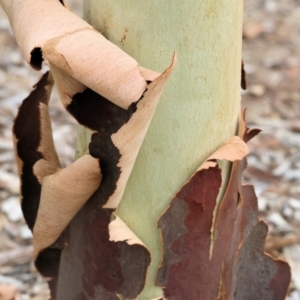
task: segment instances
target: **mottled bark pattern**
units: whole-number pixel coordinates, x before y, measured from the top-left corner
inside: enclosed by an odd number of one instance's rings
[[[249,300],[255,299],[268,300],[284,300],[290,279],[290,270],[288,265],[281,261],[275,261],[263,252],[263,247],[267,229],[266,225],[258,220],[257,200],[252,186],[245,186],[241,184],[242,173],[246,166],[246,159],[233,163],[230,177],[227,188],[220,205],[217,210],[216,221],[213,225],[213,212],[216,208],[216,201],[221,183],[221,172],[218,166],[200,169],[180,191],[171,202],[170,206],[159,221],[159,227],[162,231],[162,238],[164,249],[163,261],[157,276],[157,284],[163,288],[165,296],[168,300],[208,300],[212,299]],[[260,131],[256,130],[251,131],[242,124],[245,130],[240,134],[247,141]],[[211,237],[212,224],[215,229],[212,242]]]
[[[221,170],[217,167],[206,170],[201,170],[195,174],[186,186],[185,185],[172,201],[170,207],[162,217],[159,222],[159,227],[162,231],[164,250],[164,259],[158,273],[157,282],[158,285],[164,287],[165,295],[168,299],[195,299],[205,293],[206,287],[214,282],[217,284],[219,280],[215,274],[218,274],[217,270],[211,266],[208,258],[210,246],[210,230],[213,220],[213,212],[221,183]],[[183,205],[185,209],[176,209],[176,207],[182,208]],[[198,281],[197,285],[193,280]]]
[[[78,93],[73,96],[72,101],[67,107],[67,109],[75,118],[78,122],[96,132],[92,136],[89,146],[89,153],[94,157],[99,159],[100,163],[100,168],[103,176],[100,187],[96,192],[98,200],[100,206],[104,205],[115,190],[117,181],[119,178],[122,170],[117,166],[121,156],[118,148],[113,143],[111,139],[112,134],[116,133],[125,123],[127,123],[132,115],[136,110],[136,103],[134,103],[126,110],[118,106],[88,88],[82,93]]]
[[[98,200],[96,194],[83,208],[69,226],[69,234],[67,240],[68,246],[63,253],[62,261],[59,280],[57,300],[72,299],[76,300],[91,299],[119,300],[118,295],[122,295],[123,299],[135,299],[144,287],[145,278],[147,269],[150,262],[150,254],[146,248],[140,245],[129,245],[125,242],[115,242],[109,241],[109,235],[108,228],[113,210],[98,208]],[[72,285],[72,289],[68,288]]]

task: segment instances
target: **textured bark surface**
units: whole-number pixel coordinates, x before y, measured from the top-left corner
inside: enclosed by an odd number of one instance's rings
[[[76,300],[85,299],[119,299],[117,295],[122,295],[123,299],[135,299],[141,291],[144,286],[145,278],[147,269],[150,262],[150,253],[145,247],[139,244],[130,245],[124,241],[117,242],[109,240],[109,225],[113,210],[98,208],[98,198],[94,196],[80,212],[71,224],[67,240],[68,248],[65,249],[61,266],[60,273],[57,299],[72,299]]]
[[[242,173],[246,166],[246,158],[233,161],[230,177],[225,194],[218,208],[216,200],[222,183],[221,171],[216,163],[200,168],[174,198],[171,202],[170,206],[159,221],[159,225],[161,229],[164,248],[164,257],[158,273],[157,284],[163,288],[165,297],[170,300],[183,299],[202,299],[247,299],[281,300],[285,298],[290,280],[290,268],[285,262],[274,260],[263,252],[264,241],[267,231],[267,225],[258,220],[258,212],[257,201],[252,185],[245,186],[241,184]],[[254,136],[257,130],[249,131],[241,119],[240,136],[247,140]],[[233,157],[237,149],[228,143],[229,151]],[[205,163],[210,164],[212,160],[210,157]],[[213,214],[216,210],[216,218],[214,223]]]

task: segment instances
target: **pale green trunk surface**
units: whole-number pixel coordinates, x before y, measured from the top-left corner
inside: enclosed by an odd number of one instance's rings
[[[104,0],[85,0],[85,18],[106,37],[136,59],[141,66],[158,71],[163,71],[170,63],[174,50],[178,55],[178,63],[161,99],[135,164],[117,213],[145,244],[151,252],[151,265],[148,272],[146,286],[139,299],[146,300],[162,296],[162,291],[160,287],[155,286],[155,279],[162,256],[162,247],[160,233],[157,227],[157,222],[175,194],[208,156],[214,152],[224,141],[235,134],[240,108],[240,78],[241,60],[242,14],[243,1],[233,0],[215,1],[211,0],[177,1],[168,0],[164,1]]]

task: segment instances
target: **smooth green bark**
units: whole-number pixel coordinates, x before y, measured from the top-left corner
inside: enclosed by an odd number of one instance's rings
[[[136,59],[144,67],[162,72],[170,63],[174,50],[178,55],[178,62],[174,72],[161,99],[135,164],[117,213],[147,246],[151,252],[152,260],[145,289],[139,299],[148,300],[162,295],[162,289],[155,286],[155,277],[162,255],[162,247],[157,222],[174,195],[207,157],[211,154],[227,139],[235,134],[240,110],[240,80],[243,0],[225,0],[221,1],[205,0],[176,1],[172,0],[158,1],[110,0],[85,0],[85,19],[110,40]]]

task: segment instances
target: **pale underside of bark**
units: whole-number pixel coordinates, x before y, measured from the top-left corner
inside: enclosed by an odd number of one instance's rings
[[[88,91],[101,99],[103,108],[93,103],[97,109],[106,108],[108,101],[112,103],[107,109],[116,118],[121,119],[106,137],[119,156],[113,167],[121,174],[104,174],[108,181],[110,175],[115,186],[111,194],[105,196],[102,205],[107,208],[116,209],[119,203],[136,157],[166,82],[174,67],[176,60],[175,55],[171,67],[162,74],[140,67],[135,60],[107,40],[91,26],[65,8],[59,1],[55,0],[45,2],[28,0],[20,1],[0,1],[10,20],[17,41],[27,61],[33,67],[39,70],[44,59],[49,62],[52,73],[44,76],[30,96],[25,100],[16,120],[15,131],[16,154],[23,186],[27,185],[26,178],[28,168],[24,168],[24,164],[30,165],[30,175],[36,178],[37,189],[41,188],[37,212],[28,215],[34,237],[35,257],[54,242],[79,210],[101,184],[101,156],[86,154],[67,168],[62,170],[53,144],[51,126],[48,110],[48,104],[53,84],[52,75],[57,85],[64,106],[70,109],[73,116],[83,125],[92,130],[94,134],[101,133],[110,125],[87,123],[73,109],[72,104],[79,105],[75,97]],[[32,117],[38,127],[36,134],[37,144],[20,158],[19,143],[26,143],[25,139],[30,137],[30,128],[25,132],[19,128],[26,125],[27,119]],[[93,120],[99,117],[96,110],[90,112],[89,119]],[[30,162],[31,151],[40,157]],[[29,105],[37,107],[30,115]],[[95,148],[102,147],[95,142],[90,145]],[[122,115],[127,109],[128,113],[124,119]]]

